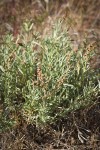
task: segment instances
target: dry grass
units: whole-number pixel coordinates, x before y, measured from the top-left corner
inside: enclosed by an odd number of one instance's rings
[[[80,149],[84,150],[85,149],[89,150],[91,149],[95,150],[99,150],[100,146],[100,128],[99,124],[100,116],[100,99],[98,99],[92,106],[84,109],[79,110],[70,114],[64,118],[56,122],[55,123],[45,127],[36,127],[35,125],[29,124],[24,123],[19,125],[19,126],[11,131],[4,133],[0,135],[0,148],[3,150],[21,150],[26,149],[24,150],[43,149],[49,150],[58,149],[76,150]]]

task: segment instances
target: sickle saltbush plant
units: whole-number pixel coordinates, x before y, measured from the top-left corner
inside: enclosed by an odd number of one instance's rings
[[[65,29],[62,29],[62,25],[63,24],[59,23],[55,25],[51,34],[43,39],[41,37],[33,36],[31,34],[31,39],[27,41],[29,35],[28,32],[19,36],[20,39],[22,40],[23,46],[18,45],[14,40],[12,35],[7,35],[4,39],[4,44],[1,45],[0,52],[0,129],[6,129],[10,127],[18,124],[20,119],[24,119],[28,123],[34,123],[38,124],[51,123],[63,116],[64,117],[67,113],[82,108],[80,107],[85,107],[89,105],[93,102],[99,91],[99,87],[98,83],[99,77],[98,73],[89,67],[89,60],[94,56],[94,50],[88,51],[85,45],[79,48],[76,53],[73,49],[71,42],[67,32]]]

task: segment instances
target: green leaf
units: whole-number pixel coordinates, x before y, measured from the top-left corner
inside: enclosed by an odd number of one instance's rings
[[[0,68],[2,72],[5,72],[5,68],[4,70],[3,66],[0,65]]]

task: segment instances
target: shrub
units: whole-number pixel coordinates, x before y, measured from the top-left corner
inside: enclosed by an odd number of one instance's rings
[[[23,46],[16,44],[12,35],[7,35],[4,39],[4,44],[1,45],[0,54],[0,97],[1,104],[0,113],[1,123],[0,125],[1,129],[8,128],[11,126],[17,125],[22,118],[28,122],[26,123],[37,123],[35,124],[51,123],[60,117],[64,116],[69,112],[85,107],[91,104],[95,99],[97,95],[99,90],[98,81],[98,72],[90,68],[89,61],[94,55],[94,50],[88,51],[86,49],[86,45],[81,47],[75,52],[72,47],[71,41],[66,30],[62,28],[62,23],[57,23],[54,27],[52,33],[48,36],[43,39],[37,36],[31,35],[31,39],[29,40],[28,33],[22,34],[18,37],[22,40]]]

